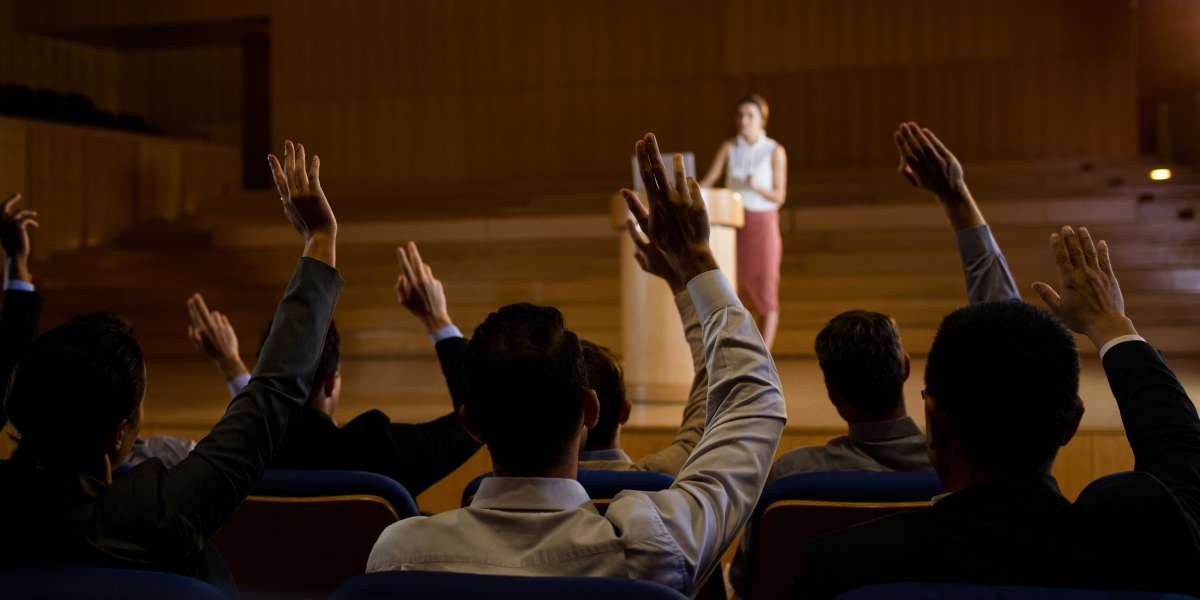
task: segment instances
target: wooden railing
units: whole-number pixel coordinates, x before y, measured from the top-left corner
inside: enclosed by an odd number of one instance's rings
[[[207,142],[11,118],[0,118],[0,196],[22,191],[29,207],[42,213],[34,259],[42,260],[55,252],[105,244],[135,225],[156,220],[172,221],[195,212],[200,205],[217,197],[231,195],[240,188],[240,150]]]

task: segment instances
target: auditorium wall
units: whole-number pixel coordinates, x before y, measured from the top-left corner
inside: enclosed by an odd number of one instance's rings
[[[21,23],[32,30],[69,36],[88,31],[185,24],[232,18],[265,17],[270,20],[272,123],[275,137],[294,136],[319,149],[326,165],[335,166],[342,200],[365,206],[393,194],[454,184],[487,202],[487,191],[534,180],[550,186],[608,189],[628,178],[630,143],[639,132],[654,128],[672,149],[692,149],[704,166],[721,139],[731,134],[731,102],[747,91],[758,91],[772,101],[770,133],[788,147],[792,170],[887,165],[894,159],[888,132],[901,118],[921,119],[951,139],[964,160],[1013,161],[1071,157],[1121,159],[1137,152],[1135,17],[1130,0],[884,0],[612,1],[359,0],[164,2],[137,0],[102,5],[82,0],[46,0],[21,6]],[[187,70],[202,82],[223,65],[192,61]]]

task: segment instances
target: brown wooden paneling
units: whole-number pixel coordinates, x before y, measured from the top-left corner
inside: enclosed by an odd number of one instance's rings
[[[954,140],[957,153],[966,160],[1131,157],[1136,151],[1133,10],[1127,0],[928,0],[698,1],[694,2],[582,1],[333,1],[179,4],[128,2],[103,13],[76,0],[50,0],[22,10],[27,24],[45,31],[172,24],[263,15],[270,19],[273,137],[295,137],[318,150],[344,186],[380,191],[351,201],[356,205],[385,204],[390,191],[422,185],[526,181],[569,182],[579,178],[624,183],[631,142],[642,131],[656,129],[670,148],[695,151],[704,166],[721,140],[732,134],[731,103],[746,91],[757,90],[773,102],[770,133],[788,147],[793,170],[888,163],[894,159],[889,134],[900,119],[918,118]],[[161,64],[189,64],[188,78],[220,84],[219,65],[181,59]],[[181,100],[197,99],[189,84],[181,86]],[[486,204],[488,195],[475,193],[472,202]]]

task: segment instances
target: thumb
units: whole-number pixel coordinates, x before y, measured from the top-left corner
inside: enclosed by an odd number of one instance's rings
[[[1048,284],[1041,281],[1033,283],[1033,289],[1042,299],[1045,304],[1055,313],[1059,311],[1062,301],[1061,296]]]

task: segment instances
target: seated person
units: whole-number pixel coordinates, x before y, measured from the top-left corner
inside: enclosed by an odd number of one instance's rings
[[[838,314],[816,336],[815,351],[830,401],[849,426],[848,435],[835,438],[823,446],[796,448],[780,455],[768,476],[768,483],[799,473],[827,471],[932,471],[926,447],[926,438],[915,421],[908,415],[902,390],[910,374],[910,357],[904,349],[896,322],[889,316],[876,312],[856,310]],[[911,122],[902,124],[893,136],[901,158],[899,172],[913,185],[933,192],[953,228],[964,271],[970,303],[1021,299],[1005,259],[966,184],[961,164],[933,133]],[[730,583],[738,593],[745,596],[749,565],[749,548],[754,542],[754,528],[748,525],[729,571]]]
[[[443,287],[421,259],[417,245],[411,242],[397,252],[403,270],[396,285],[398,300],[420,319],[433,339],[455,410],[435,420],[420,424],[393,423],[384,412],[370,409],[339,427],[334,418],[341,392],[340,339],[336,325],[331,321],[309,401],[296,417],[273,464],[274,468],[362,470],[382,474],[400,482],[414,497],[459,467],[477,451],[480,444],[463,429],[457,411],[464,399],[462,363],[467,344],[448,315]],[[197,348],[213,359],[224,375],[231,394],[236,395],[250,378],[240,357],[237,335],[225,314],[210,310],[198,293],[189,300],[189,335]]]
[[[483,481],[470,506],[432,516],[408,518],[386,528],[371,551],[367,571],[424,570],[523,575],[613,576],[654,581],[688,593],[704,582],[754,507],[787,417],[778,374],[753,320],[717,266],[708,245],[708,216],[695,179],[684,177],[682,160],[675,161],[675,187],[670,187],[654,135],[648,135],[635,146],[651,207],[649,213],[631,190],[621,190],[640,225],[680,281],[686,284],[704,331],[706,363],[710,379],[708,426],[669,490],[654,492],[626,491],[615,497],[604,516],[598,513],[576,478],[583,439],[599,417],[599,402],[588,384],[580,343],[556,309],[525,304],[505,306],[485,319],[469,342],[466,365],[469,396],[463,408],[464,424],[490,448],[496,476]]]
[[[158,460],[148,460],[114,481],[111,472],[127,458],[142,421],[146,371],[140,347],[123,321],[103,314],[81,316],[38,337],[16,367],[6,400],[7,413],[20,439],[13,457],[0,467],[0,526],[6,537],[0,551],[0,569],[14,569],[58,565],[135,568],[198,575],[207,540],[226,522],[255,484],[279,448],[295,408],[307,402],[320,351],[342,283],[335,267],[336,220],[319,184],[319,159],[306,169],[305,149],[288,141],[282,163],[272,155],[272,170],[286,215],[304,239],[304,251],[277,311],[275,322],[253,377],[212,430],[181,463],[168,469]]]
[[[0,207],[0,245],[5,253],[3,290],[4,297],[0,317],[0,381],[5,383],[0,389],[1,401],[14,366],[36,337],[41,305],[40,296],[36,293],[29,268],[30,239],[29,228],[38,228],[37,213],[31,210],[15,208],[23,196],[19,193],[11,196]],[[0,409],[0,429],[7,423],[4,411]]]
[[[651,471],[676,476],[704,432],[708,381],[701,327],[685,282],[679,282],[652,244],[645,242],[632,220],[628,225],[628,231],[635,244],[637,261],[643,270],[664,280],[673,293],[687,343],[691,351],[694,364],[694,376],[679,428],[671,444],[634,462],[620,447],[620,430],[630,416],[632,405],[626,398],[622,364],[609,349],[586,340],[581,340],[584,362],[590,387],[596,392],[600,407],[597,423],[589,431],[580,455],[580,468],[589,469]]]
[[[1062,280],[1058,291],[1041,282],[1033,287],[1058,318],[1028,304],[1016,302],[983,303],[959,309],[943,319],[927,358],[924,395],[931,460],[946,489],[929,510],[898,514],[817,538],[801,549],[799,596],[826,599],[846,590],[875,583],[925,581],[1200,593],[1200,424],[1194,404],[1161,355],[1139,335],[1124,311],[1124,301],[1105,242],[1094,245],[1088,230],[1065,227],[1050,238]],[[1098,351],[1135,457],[1135,471],[1089,486],[1074,503],[1064,497],[1050,473],[1058,450],[1074,436],[1085,408],[1079,394],[1079,357],[1069,328],[1088,337]]]

